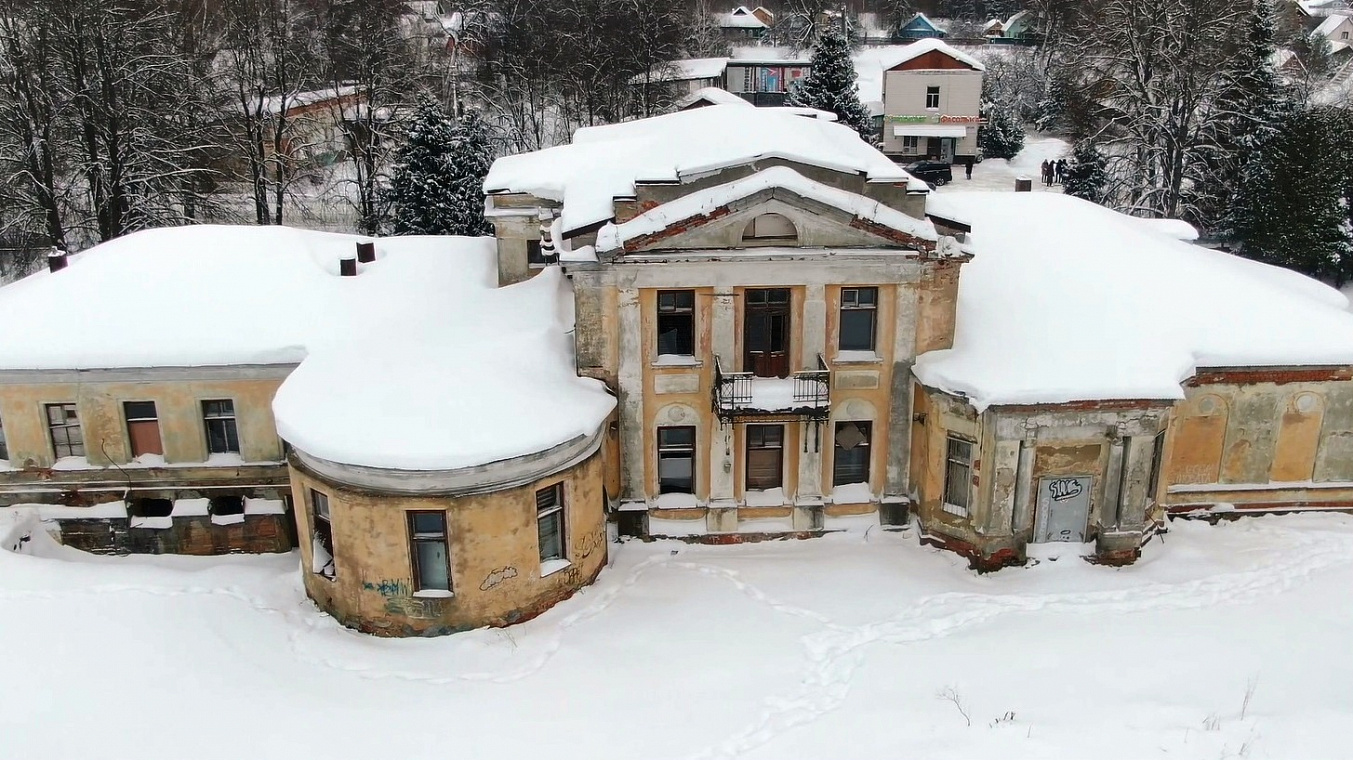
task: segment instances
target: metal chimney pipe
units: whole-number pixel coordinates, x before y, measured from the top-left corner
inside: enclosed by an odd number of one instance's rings
[[[68,256],[66,252],[54,247],[48,254],[48,260],[49,272],[54,273],[66,268],[68,261]]]
[[[356,243],[357,261],[361,263],[370,263],[374,262],[376,257],[375,253],[374,242],[368,241],[365,241]]]
[[[353,258],[344,258],[340,260],[340,275],[344,277],[352,277],[357,275],[357,259]]]

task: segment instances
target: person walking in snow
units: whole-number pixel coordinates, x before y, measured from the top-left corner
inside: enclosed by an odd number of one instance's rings
[[[1066,171],[1066,159],[1058,159],[1055,163],[1056,184],[1063,184]]]
[[[1044,160],[1041,165],[1041,177],[1042,181],[1045,186],[1050,185],[1051,168],[1049,160]]]
[[[963,161],[965,169],[966,180],[972,180],[972,175],[974,163],[974,156],[966,156]]]

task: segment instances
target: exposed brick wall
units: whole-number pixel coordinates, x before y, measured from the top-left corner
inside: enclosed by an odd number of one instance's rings
[[[68,546],[96,554],[180,554],[201,556],[240,553],[284,553],[295,547],[295,530],[292,515],[247,515],[242,523],[231,525],[215,525],[208,516],[174,517],[172,528],[165,529],[130,528],[126,518],[60,520],[62,542]]]
[[[1353,367],[1339,366],[1333,367],[1236,368],[1232,369],[1201,369],[1185,383],[1189,386],[1194,387],[1211,384],[1244,384],[1273,383],[1277,384],[1340,381],[1347,381],[1353,379]]]

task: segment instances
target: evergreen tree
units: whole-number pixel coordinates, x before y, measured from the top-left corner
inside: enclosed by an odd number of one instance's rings
[[[1236,197],[1229,239],[1244,256],[1299,271],[1314,277],[1341,282],[1353,276],[1353,231],[1350,227],[1348,196],[1353,188],[1352,131],[1347,127],[1347,115],[1333,108],[1315,108],[1293,113],[1278,126],[1277,136],[1264,144],[1242,171],[1242,191]]]
[[[867,142],[874,144],[878,142],[873,120],[859,98],[856,72],[853,64],[847,34],[838,25],[832,24],[824,29],[812,48],[810,73],[797,84],[786,100],[787,105],[814,108],[835,113],[840,123],[852,128]]]
[[[1276,50],[1274,22],[1275,12],[1271,0],[1256,0],[1245,24],[1245,38],[1222,72],[1223,87],[1216,100],[1217,118],[1214,123],[1210,174],[1214,184],[1200,187],[1197,205],[1203,225],[1213,227],[1221,238],[1234,238],[1237,227],[1250,226],[1236,215],[1251,207],[1243,196],[1261,191],[1253,183],[1263,184],[1263,155],[1280,136],[1281,125],[1290,118],[1295,106],[1292,95],[1279,78],[1273,66],[1273,58]]]
[[[425,95],[420,98],[406,131],[406,141],[397,151],[387,198],[391,213],[390,231],[396,235],[459,235],[474,236],[491,234],[492,229],[483,216],[483,181],[493,160],[493,152],[486,126],[476,113],[468,111],[458,124],[449,118],[439,103]]]
[[[1102,205],[1107,203],[1109,178],[1106,157],[1088,140],[1082,140],[1075,145],[1068,165],[1063,184],[1065,194],[1080,198]]]
[[[988,122],[979,129],[979,143],[986,158],[1000,158],[1009,159],[1014,157],[1024,148],[1025,134],[1017,116],[1012,109],[989,102],[983,104],[982,111]]]

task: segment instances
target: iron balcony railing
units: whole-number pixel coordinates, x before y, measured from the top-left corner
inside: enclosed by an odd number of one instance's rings
[[[714,411],[722,419],[786,416],[826,419],[830,411],[831,370],[820,353],[817,358],[817,369],[798,371],[785,378],[759,377],[750,372],[727,372],[722,366],[721,356],[714,356],[715,374],[713,392]]]

